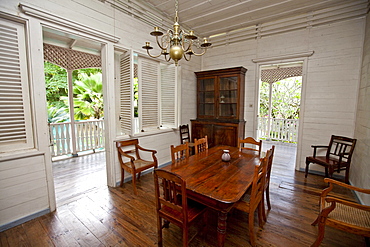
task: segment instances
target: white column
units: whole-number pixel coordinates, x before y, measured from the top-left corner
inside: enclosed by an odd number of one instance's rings
[[[114,48],[113,43],[102,44],[101,56],[102,58],[102,80],[103,84],[104,106],[104,114],[105,136],[106,163],[107,175],[107,182],[108,186],[115,187],[117,179],[116,176],[116,169],[118,169],[118,160],[116,160],[116,149],[114,141],[117,135],[116,133],[117,129],[117,120],[118,116],[116,113],[116,97],[115,89],[114,52]]]
[[[72,74],[73,70],[67,70],[68,91],[69,110],[70,116],[71,125],[71,129],[72,149],[72,153],[73,157],[77,157],[78,156],[77,152],[76,143],[76,133],[74,115],[74,111],[73,92],[73,87]]]
[[[272,82],[270,82],[269,85],[269,103],[268,120],[268,140],[272,139],[270,138],[271,126],[271,122],[272,106]]]

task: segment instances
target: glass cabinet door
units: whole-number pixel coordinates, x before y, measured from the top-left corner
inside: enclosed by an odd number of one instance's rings
[[[237,113],[237,103],[238,97],[237,93],[238,87],[238,77],[236,76],[233,76],[229,77],[219,77],[219,106],[218,113],[219,117],[233,118],[236,117]]]
[[[199,85],[198,98],[199,102],[198,107],[199,107],[198,112],[199,115],[206,116],[213,116],[214,118],[215,112],[215,79],[213,78],[206,78],[208,79],[203,79],[199,80]]]

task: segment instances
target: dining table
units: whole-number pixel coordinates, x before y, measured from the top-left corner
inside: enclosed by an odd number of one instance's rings
[[[254,172],[254,167],[260,163],[260,159],[257,152],[249,151],[242,151],[236,147],[219,145],[208,149],[203,152],[193,155],[186,159],[180,160],[162,168],[161,169],[177,174],[183,178],[186,182],[187,194],[189,198],[218,211],[217,236],[217,240],[218,246],[223,246],[225,241],[226,233],[226,224],[228,212],[232,209],[234,204],[240,200],[252,183]],[[228,150],[231,157],[229,161],[223,161],[222,156],[224,150]]]

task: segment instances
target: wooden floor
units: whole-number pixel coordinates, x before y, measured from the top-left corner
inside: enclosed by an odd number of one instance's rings
[[[0,246],[130,246],[156,246],[157,241],[153,178],[151,173],[143,176],[138,184],[138,197],[133,194],[131,182],[126,183],[123,188],[110,188],[106,187],[105,158],[105,152],[56,162],[54,166],[55,185],[58,207],[56,211],[25,223],[0,233]],[[268,219],[263,230],[257,228],[257,246],[310,246],[316,238],[317,228],[310,225],[317,215],[319,194],[326,185],[323,181],[323,177],[310,174],[306,180],[303,173],[294,171],[295,148],[291,146],[277,146],[274,159],[270,189],[272,208],[268,215]],[[248,233],[247,214],[236,210],[229,214],[225,246],[250,246]],[[322,246],[365,246],[365,240],[361,237],[343,232],[328,227]],[[197,236],[191,241],[190,246],[216,246],[217,237],[217,213],[211,210],[208,221],[208,230],[205,237]],[[181,232],[179,228],[171,224],[170,229],[164,229],[164,246],[176,247],[181,245]],[[355,198],[347,191],[334,191],[340,196]],[[264,144],[264,150],[269,146]],[[193,228],[191,234],[197,229]]]

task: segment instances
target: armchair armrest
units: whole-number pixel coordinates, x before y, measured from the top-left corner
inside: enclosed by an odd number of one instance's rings
[[[154,153],[154,154],[158,152],[155,150],[148,149],[144,148],[139,145],[137,145],[138,149],[143,150],[141,151],[146,151]]]
[[[349,189],[357,191],[362,193],[369,194],[370,194],[370,189],[365,189],[356,187],[339,181],[329,178],[324,178],[324,182],[329,183],[329,186],[332,187],[333,187],[333,184],[335,184]]]
[[[157,162],[158,164],[157,159],[155,154],[158,152],[155,150],[147,149],[142,147],[139,145],[137,145],[137,148],[142,151],[152,152],[150,153],[152,153],[152,158],[156,165],[154,166],[157,167]],[[137,153],[138,157],[140,157],[139,154],[138,155]]]
[[[318,148],[324,148],[328,149],[330,147],[326,145],[311,145],[312,148],[314,148],[313,155],[314,159],[316,156],[316,152]]]
[[[351,207],[366,211],[370,212],[370,206],[364,205],[357,203],[345,200],[338,198],[330,197],[325,198],[326,202],[334,204],[332,203],[338,203]]]

